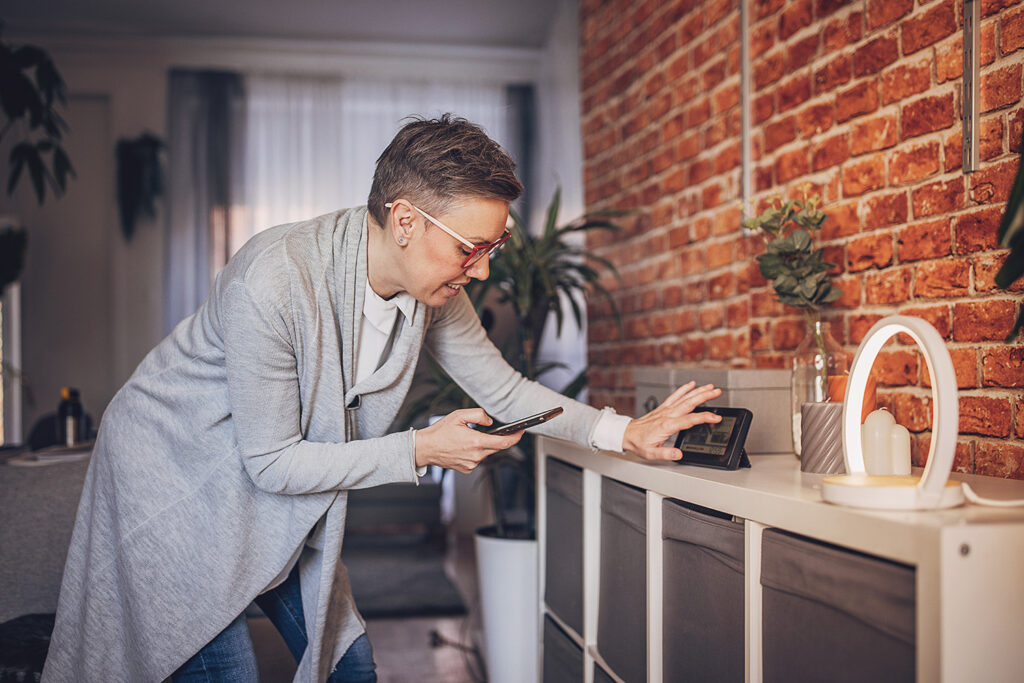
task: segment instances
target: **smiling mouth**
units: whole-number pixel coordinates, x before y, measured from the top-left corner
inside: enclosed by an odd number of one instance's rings
[[[458,293],[464,285],[464,283],[459,284],[455,283],[446,283],[444,286],[449,294],[453,295]]]

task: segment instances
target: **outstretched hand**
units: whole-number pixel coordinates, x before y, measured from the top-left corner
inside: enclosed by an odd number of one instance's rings
[[[483,459],[494,452],[512,447],[521,439],[524,431],[502,436],[491,435],[471,428],[468,424],[491,425],[494,421],[480,408],[455,410],[428,427],[417,431],[415,438],[415,459],[417,467],[429,465],[434,465],[464,473],[472,472]]]
[[[668,438],[681,430],[687,429],[701,423],[718,423],[722,418],[718,415],[708,411],[693,412],[696,407],[721,395],[721,390],[710,384],[697,387],[695,382],[691,381],[677,389],[659,406],[644,416],[634,419],[628,424],[623,439],[623,449],[649,460],[679,460],[683,455],[679,449],[662,445]]]

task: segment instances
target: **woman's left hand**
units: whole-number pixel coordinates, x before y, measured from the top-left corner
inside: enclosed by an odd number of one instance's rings
[[[722,418],[715,413],[703,411],[693,412],[696,407],[721,395],[721,390],[710,384],[699,387],[692,381],[676,389],[660,406],[645,415],[634,419],[628,424],[623,439],[623,449],[649,460],[679,460],[683,455],[679,449],[662,445],[666,440],[679,431],[701,423],[718,423]]]

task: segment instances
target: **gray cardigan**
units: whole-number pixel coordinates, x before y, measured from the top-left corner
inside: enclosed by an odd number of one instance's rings
[[[439,309],[417,303],[412,319],[404,324],[387,360],[375,373],[354,386],[355,351],[366,279],[366,209],[361,207],[267,230],[250,240],[218,275],[209,299],[147,356],[105,412],[83,492],[63,579],[55,627],[43,681],[162,681],[229,624],[289,566],[297,551],[309,643],[294,680],[321,681],[364,627],[351,597],[346,570],[340,560],[348,489],[415,480],[412,433],[386,434],[406,395],[422,345],[487,412],[503,422],[559,404],[567,414],[535,430],[587,444],[600,412],[521,378],[489,342],[464,292]]]

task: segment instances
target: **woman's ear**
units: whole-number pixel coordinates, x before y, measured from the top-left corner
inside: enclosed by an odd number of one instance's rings
[[[400,199],[394,202],[391,209],[389,225],[393,238],[401,247],[411,242],[414,225],[413,221],[414,217],[414,208],[405,200]]]

